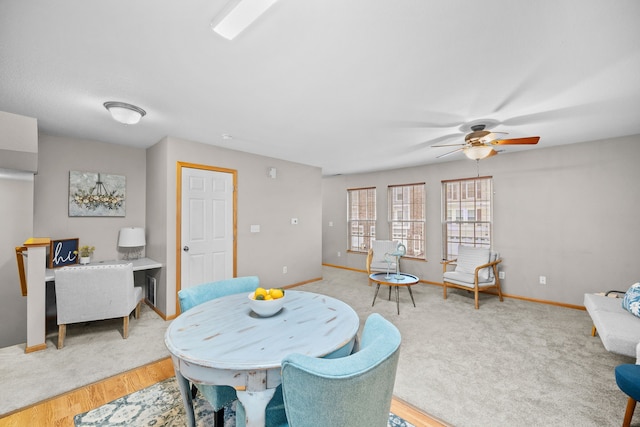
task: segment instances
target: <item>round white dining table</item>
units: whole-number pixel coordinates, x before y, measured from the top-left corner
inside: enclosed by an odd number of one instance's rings
[[[265,423],[265,409],[281,380],[281,363],[284,357],[293,353],[299,353],[314,357],[323,357],[345,346],[353,346],[359,326],[359,319],[355,311],[344,302],[324,295],[303,291],[285,290],[286,299],[282,310],[272,317],[260,317],[251,310],[247,293],[235,294],[212,300],[194,307],[178,316],[168,328],[165,334],[165,343],[171,355],[182,398],[185,405],[188,426],[196,426],[189,381],[198,384],[227,385],[235,387],[240,401],[245,407],[247,427],[263,427]]]

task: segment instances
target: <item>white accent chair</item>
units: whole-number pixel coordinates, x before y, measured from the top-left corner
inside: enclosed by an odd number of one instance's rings
[[[372,274],[374,272],[395,272],[397,264],[396,265],[395,257],[388,257],[385,260],[385,254],[389,254],[395,252],[399,243],[398,241],[384,240],[373,240],[366,259],[366,268],[368,275]],[[369,281],[369,285],[371,285],[371,281]]]
[[[134,287],[134,276],[131,262],[124,264],[73,266],[63,267],[55,271],[55,283],[57,314],[57,322],[59,326],[58,349],[62,349],[66,333],[66,325],[75,323],[117,318],[123,318],[123,338],[127,339],[129,330],[129,316],[135,308],[135,317],[139,319],[140,307],[143,296],[142,287]]]
[[[460,245],[458,249],[458,255],[457,259],[443,262],[443,297],[447,300],[447,288],[451,287],[474,292],[475,300],[475,308],[479,309],[479,293],[492,289],[496,289],[500,301],[503,301],[498,270],[497,265],[502,261],[497,252],[492,251],[488,248],[475,247]],[[454,271],[448,271],[448,266],[453,264],[457,266]]]

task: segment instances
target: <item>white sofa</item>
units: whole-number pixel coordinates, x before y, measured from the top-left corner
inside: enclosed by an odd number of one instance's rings
[[[59,326],[58,349],[63,347],[67,324],[115,318],[123,318],[123,338],[128,338],[129,316],[135,308],[135,317],[139,318],[140,306],[143,296],[142,288],[134,286],[133,268],[131,263],[119,263],[121,264],[76,266],[63,267],[55,271],[55,283],[57,314],[57,322]]]
[[[584,297],[584,305],[593,322],[592,334],[594,337],[597,332],[606,350],[631,357],[636,357],[636,348],[640,342],[640,319],[623,308],[621,298],[614,298],[602,295],[586,293]]]

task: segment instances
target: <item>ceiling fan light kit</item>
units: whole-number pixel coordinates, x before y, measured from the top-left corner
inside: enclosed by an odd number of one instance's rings
[[[490,155],[493,150],[492,147],[485,145],[477,145],[473,146],[468,146],[463,149],[464,154],[470,159],[475,160],[479,160],[484,159]]]
[[[216,17],[212,20],[211,25],[214,32],[227,39],[232,40],[249,26],[278,0],[231,0]]]
[[[474,160],[481,160],[498,154],[498,151],[494,150],[492,146],[499,145],[533,145],[538,143],[540,137],[531,137],[511,139],[496,139],[496,133],[505,134],[507,132],[492,132],[485,130],[485,124],[474,124],[469,128],[473,131],[465,136],[465,142],[461,144],[455,144],[433,145],[430,147],[448,147],[457,146],[462,147],[452,151],[440,155],[435,158],[441,158],[461,151],[465,154],[467,158]]]
[[[119,122],[127,125],[136,124],[140,121],[142,117],[146,115],[146,111],[136,106],[127,103],[110,101],[103,104],[105,108],[109,111],[113,119]]]

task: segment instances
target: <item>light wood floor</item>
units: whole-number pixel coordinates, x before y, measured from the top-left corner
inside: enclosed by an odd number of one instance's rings
[[[169,358],[167,358],[89,385],[8,414],[0,419],[0,427],[46,426],[74,427],[73,419],[75,415],[91,410],[111,401],[154,384],[165,379],[174,376],[173,366]],[[445,425],[429,417],[418,409],[394,397],[391,407],[392,412],[418,427],[445,427]]]

